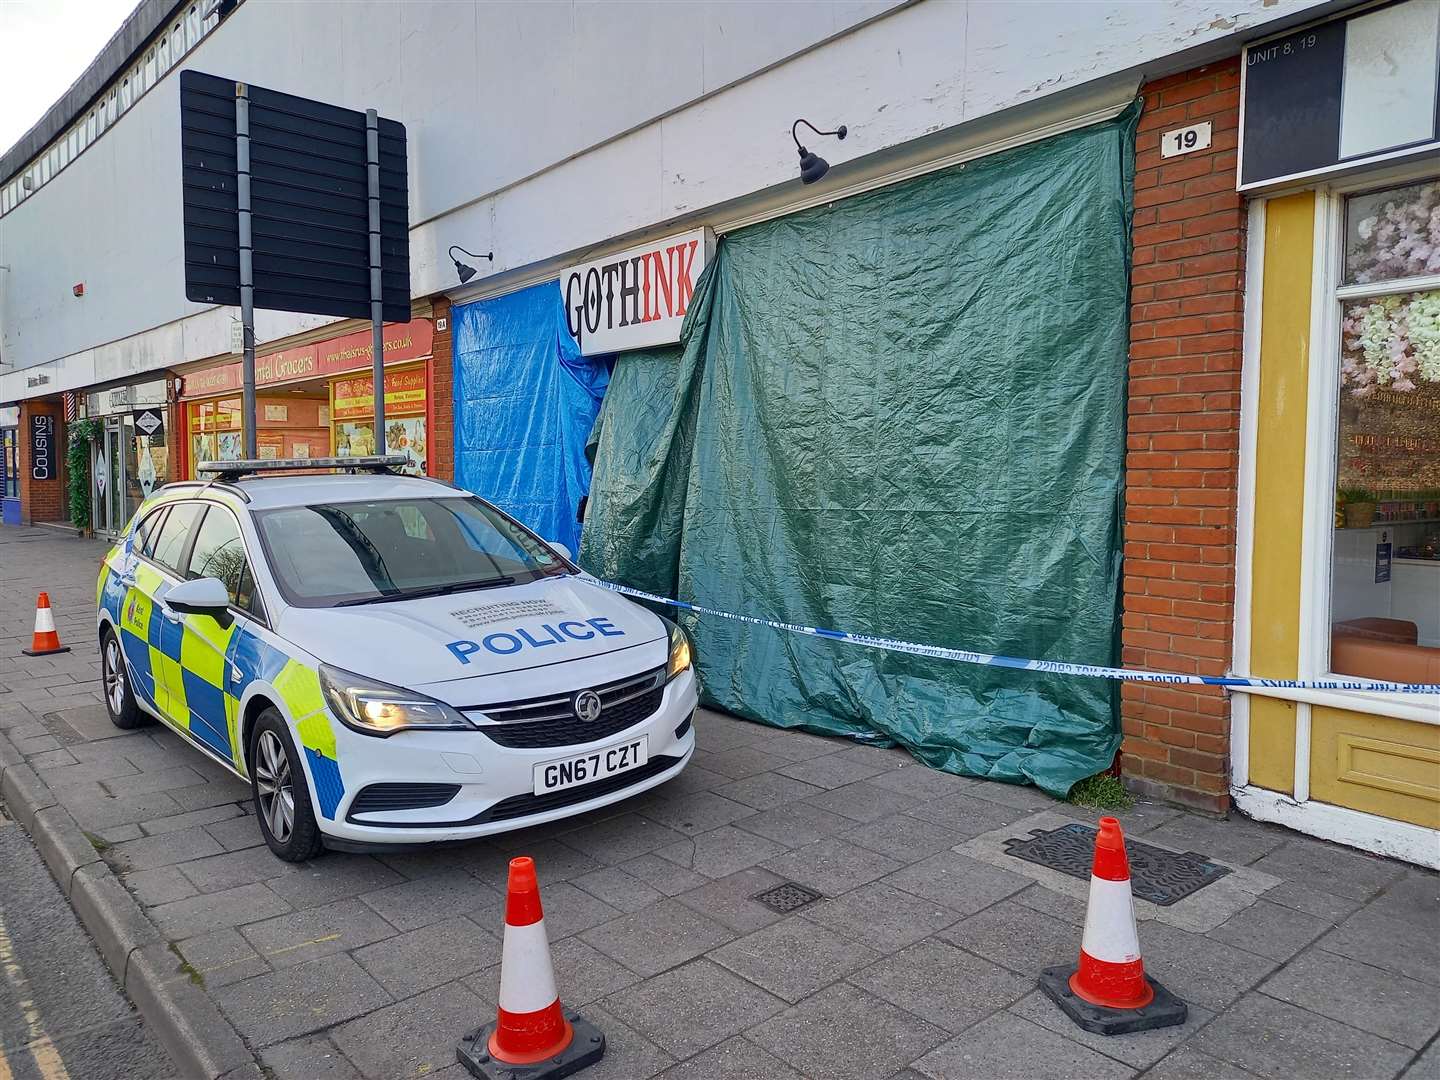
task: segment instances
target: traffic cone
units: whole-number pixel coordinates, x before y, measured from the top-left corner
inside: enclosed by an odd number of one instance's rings
[[[25,655],[40,656],[71,651],[68,647],[61,645],[59,637],[56,631],[48,593],[43,591],[38,594],[31,648],[22,650]]]
[[[521,856],[510,861],[497,1016],[495,1023],[468,1033],[457,1046],[457,1058],[471,1074],[484,1080],[553,1080],[570,1075],[602,1059],[606,1047],[603,1034],[576,1013],[563,1010],[557,992],[533,859]]]
[[[1045,968],[1038,981],[1041,988],[1080,1028],[1097,1034],[1114,1035],[1184,1024],[1188,1007],[1145,973],[1139,945],[1130,881],[1130,870],[1120,823],[1115,817],[1101,817],[1096,839],[1087,912],[1078,965]]]

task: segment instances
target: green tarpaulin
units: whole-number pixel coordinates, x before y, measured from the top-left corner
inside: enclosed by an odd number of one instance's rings
[[[725,238],[697,289],[681,348],[620,358],[592,442],[595,472],[580,561],[594,574],[636,587],[751,616],[993,653],[1096,664],[1115,663],[1123,494],[1130,192],[1135,109],[1116,119],[918,179],[739,231]],[[1119,741],[1115,683],[982,667],[892,653],[721,619],[688,617],[707,703],[770,724],[900,743],[929,765],[955,772],[1039,786],[1062,797],[1074,781],[1109,767]]]

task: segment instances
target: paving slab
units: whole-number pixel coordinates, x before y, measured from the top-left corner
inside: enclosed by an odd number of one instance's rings
[[[953,1033],[962,1032],[999,1008],[1016,1001],[1032,990],[1034,982],[937,939],[926,939],[869,966],[851,973],[847,980],[890,1003]]]
[[[997,903],[941,930],[938,935],[944,940],[1013,971],[1034,979],[1046,967],[1077,962],[1082,936],[1080,926],[1034,910],[1017,902]]]
[[[888,874],[902,865],[901,861],[834,838],[817,841],[767,860],[761,865],[783,878],[808,886],[826,896],[836,896]]]
[[[1316,948],[1298,957],[1262,984],[1263,993],[1418,1050],[1424,1048],[1440,1030],[1440,994],[1435,987]]]
[[[1103,1054],[1139,1069],[1146,1069],[1173,1051],[1213,1019],[1214,1013],[1197,1005],[1187,1003],[1187,1018],[1185,1024],[1154,1030],[1113,1036],[1099,1035],[1084,1031],[1047,996],[1039,990],[1033,990],[1009,1007],[1010,1012]]]
[[[351,951],[395,935],[395,929],[357,899],[347,899],[278,916],[242,927],[241,933],[257,952],[274,968],[290,967],[336,953]]]
[[[361,1019],[338,1026],[330,1035],[336,1046],[356,1066],[364,1077],[378,1079],[430,1076],[455,1063],[455,1049],[461,1035],[485,1022],[479,998],[460,982],[453,982],[370,1012]]]
[[[1196,1049],[1264,1078],[1321,1077],[1338,1080],[1383,1080],[1398,1075],[1415,1054],[1413,1050],[1258,992],[1248,994],[1196,1034],[1193,1045]]]
[[[880,953],[795,914],[714,950],[710,955],[712,959],[787,1002],[792,1004],[880,957]]]
[[[445,873],[402,883],[365,893],[360,898],[398,930],[410,930],[485,906],[498,908],[502,901],[500,895],[463,870],[452,870]]]
[[[1228,920],[1210,932],[1208,936],[1249,952],[1280,961],[1285,961],[1334,927],[1334,923],[1262,899],[1238,912]]]
[[[951,851],[933,855],[889,875],[883,880],[891,886],[941,904],[957,913],[957,917],[974,913],[1029,886],[1030,879]]]
[[[739,780],[729,782],[715,788],[715,793],[729,800],[743,804],[755,810],[768,810],[799,801],[825,789],[776,773],[762,773]]]
[[[720,878],[763,862],[785,851],[787,845],[739,828],[725,825],[660,848],[654,854],[707,877]]]
[[[581,933],[582,940],[641,975],[652,976],[691,959],[731,940],[735,934],[728,928],[671,898],[643,911],[625,915]]]
[[[1440,986],[1440,934],[1418,932],[1409,922],[1392,918],[1363,908],[1350,916],[1335,929],[1322,937],[1317,944],[1319,948],[1435,986]]]
[[[803,1075],[741,1036],[727,1040],[659,1074],[662,1080],[804,1080]]]
[[[838,983],[824,989],[782,1013],[750,1029],[745,1037],[807,1076],[837,1080],[870,1080],[891,1075],[948,1038],[948,1032],[848,983]],[[991,1073],[987,1080],[1005,1073]]]
[[[877,880],[833,898],[826,898],[799,910],[800,916],[883,954],[894,952],[942,930],[956,922],[956,913],[946,906],[902,891]]]
[[[572,879],[574,885],[619,911],[628,913],[642,909],[662,899],[663,893],[618,867],[608,867],[592,871]]]
[[[786,1002],[707,959],[700,958],[604,998],[603,1007],[678,1059],[684,1059],[739,1033],[785,1009]]]
[[[276,1080],[363,1080],[362,1075],[327,1036],[306,1036],[269,1047],[261,1052],[260,1058],[265,1067]]]
[[[351,956],[338,954],[236,982],[217,990],[214,996],[224,1013],[252,1046],[261,1047],[327,1028],[388,1006],[392,998]]]
[[[854,827],[855,823],[850,819],[802,802],[795,802],[771,808],[738,820],[735,826],[791,847],[798,847],[836,836]]]
[[[914,1068],[923,1075],[938,1080],[993,1080],[998,1077],[1023,1075],[1028,1080],[1124,1080],[1136,1074],[1133,1068],[1052,1031],[1008,1012],[1001,1012],[993,1015],[966,1032],[936,1048],[915,1062]]]

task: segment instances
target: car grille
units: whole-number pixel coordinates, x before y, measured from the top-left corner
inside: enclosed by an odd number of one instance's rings
[[[465,824],[472,824],[521,818],[580,803],[618,791],[664,772],[679,764],[682,758],[663,756],[649,760],[646,765],[590,783],[541,795],[525,794],[511,797],[501,801]]]
[[[576,745],[610,737],[645,720],[658,710],[663,699],[666,669],[658,668],[649,672],[591,688],[600,696],[602,703],[601,715],[595,721],[582,721],[573,713],[572,694],[472,707],[496,723],[482,724],[479,730],[494,742],[509,748],[546,748]]]
[[[433,783],[377,783],[363,788],[356,796],[351,805],[347,816],[353,820],[356,814],[361,814],[429,808],[446,804],[453,799],[460,789],[460,785]]]

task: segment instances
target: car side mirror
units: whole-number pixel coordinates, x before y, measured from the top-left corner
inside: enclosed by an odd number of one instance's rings
[[[208,615],[225,625],[230,621],[228,590],[222,581],[214,577],[203,577],[184,582],[173,587],[162,596],[162,602],[173,611],[184,614]]]
[[[567,561],[573,561],[573,554],[566,545],[556,541],[546,541],[547,545],[552,549],[557,552]]]

